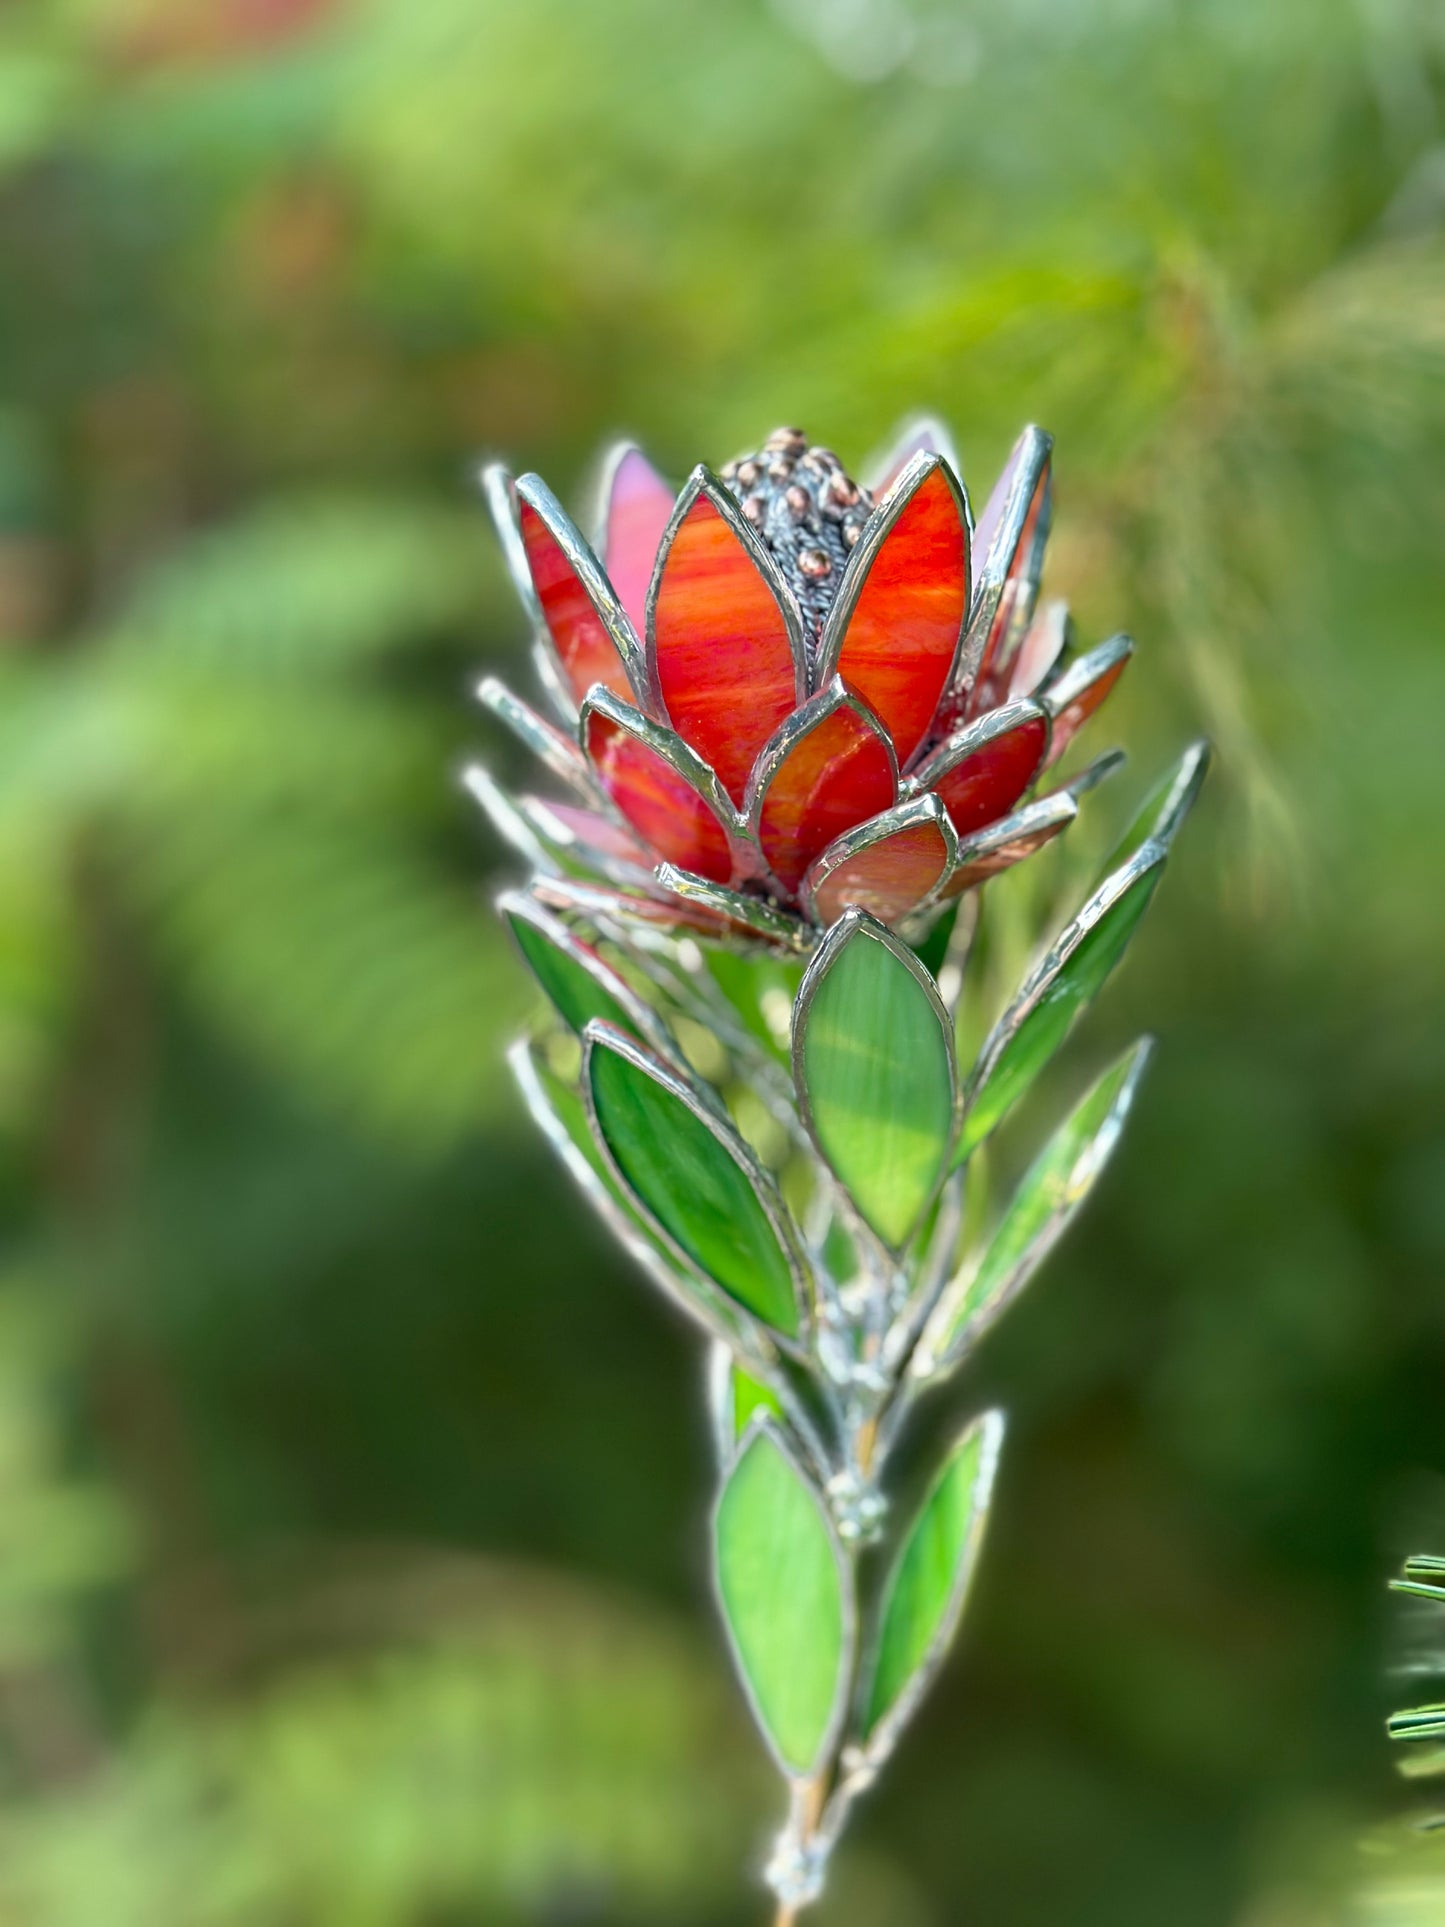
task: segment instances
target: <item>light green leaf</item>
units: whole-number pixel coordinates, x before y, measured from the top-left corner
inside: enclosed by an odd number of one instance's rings
[[[782,1200],[741,1139],[682,1076],[616,1030],[593,1021],[586,1028],[583,1080],[599,1142],[623,1185],[678,1249],[735,1301],[779,1332],[795,1337],[801,1325],[794,1239]]]
[[[980,1144],[1030,1086],[1063,1042],[1078,1015],[1091,1003],[1121,958],[1158,885],[1167,852],[1158,844],[1149,841],[1121,868],[1107,878],[1063,932],[995,1026],[984,1044],[970,1085],[956,1159],[961,1160]]]
[[[765,1412],[781,1418],[783,1414],[781,1403],[774,1391],[734,1364],[730,1379],[730,1402],[733,1432],[736,1437],[741,1437],[756,1413]]]
[[[1151,840],[1168,849],[1196,801],[1208,770],[1211,746],[1202,739],[1191,745],[1175,766],[1167,771],[1145,794],[1111,852],[1105,866],[1108,871],[1117,870]]]
[[[800,1105],[817,1147],[870,1226],[895,1249],[908,1240],[945,1169],[954,1126],[956,1089],[950,1023],[932,980],[911,950],[867,914],[854,908],[835,925],[805,974],[795,1012],[794,1065]]]
[[[1047,1144],[1021,1182],[971,1276],[965,1274],[960,1289],[942,1302],[936,1336],[927,1338],[924,1349],[946,1366],[956,1361],[980,1333],[1014,1300],[1081,1208],[1116,1147],[1152,1049],[1152,1041],[1144,1038],[1102,1075]]]
[[[876,1756],[889,1749],[941,1663],[960,1620],[982,1537],[1004,1429],[1002,1415],[994,1411],[973,1422],[957,1439],[927,1497],[905,1533],[883,1593],[877,1650],[867,1697],[865,1723],[869,1753]]]
[[[744,1443],[721,1495],[715,1518],[715,1559],[719,1595],[734,1654],[758,1722],[786,1773],[802,1776],[811,1772],[836,1728],[851,1667],[854,1616],[845,1561],[822,1498],[792,1458],[771,1424],[764,1418]]]

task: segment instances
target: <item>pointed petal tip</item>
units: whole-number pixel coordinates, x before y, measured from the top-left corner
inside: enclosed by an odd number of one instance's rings
[[[732,802],[741,807],[752,767],[766,742],[806,695],[806,657],[800,616],[775,561],[742,515],[736,501],[705,465],[699,465],[679,496],[660,548],[649,592],[648,656],[661,704],[675,730],[714,771]]]
[[[645,636],[648,593],[660,549],[674,511],[676,493],[635,441],[616,442],[606,458],[600,492],[598,537],[606,572],[638,636]]]
[[[966,505],[956,478],[938,455],[920,451],[910,459],[887,496],[876,506],[849,561],[837,599],[825,623],[818,650],[818,680],[838,675],[863,699],[891,735],[900,766],[905,766],[923,740],[953,674],[969,609],[971,549]]]

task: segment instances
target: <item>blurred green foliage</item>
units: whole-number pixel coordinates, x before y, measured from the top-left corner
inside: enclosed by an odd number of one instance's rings
[[[955,421],[975,496],[1025,418],[1059,436],[1054,592],[1071,595],[1087,639],[1126,624],[1143,647],[1112,711],[1146,775],[1202,726],[1222,751],[1207,805],[1148,932],[1061,1076],[1077,1082],[1145,1024],[1163,1034],[1140,1125],[1048,1281],[985,1349],[968,1390],[1014,1411],[997,1527],[969,1641],[861,1826],[828,1923],[1260,1927],[1327,1918],[1342,1836],[1390,1804],[1376,1612],[1404,1472],[1438,1460],[1445,1343],[1445,1041],[1439,1021],[1442,430],[1445,426],[1445,29],[1429,0],[779,0],[700,10],[634,0],[35,0],[0,17],[0,1349],[0,1918],[8,1927],[758,1918],[745,1869],[770,1797],[724,1679],[703,1590],[694,1350],[604,1249],[522,1122],[499,1061],[526,995],[477,887],[492,848],[450,778],[484,731],[464,707],[469,678],[520,648],[521,629],[471,499],[471,463],[494,449],[571,487],[606,431],[631,428],[678,474],[794,418],[855,461],[901,412],[932,405]],[[996,1154],[1011,1169],[1031,1153],[1028,1117]]]

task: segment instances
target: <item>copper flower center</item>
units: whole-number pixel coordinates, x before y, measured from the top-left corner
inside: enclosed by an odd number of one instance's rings
[[[837,594],[848,557],[873,506],[869,495],[846,474],[834,452],[822,446],[810,446],[802,429],[784,427],[769,434],[761,450],[728,463],[721,471],[722,480],[738,499],[744,515],[775,558],[800,607],[811,640],[815,642]]]

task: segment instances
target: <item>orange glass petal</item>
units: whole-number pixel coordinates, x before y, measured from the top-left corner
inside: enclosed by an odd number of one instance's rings
[[[732,874],[732,855],[727,835],[710,805],[676,770],[653,750],[604,715],[591,715],[587,732],[587,751],[601,784],[653,855],[653,862],[665,860],[717,883],[727,884]]]
[[[1065,818],[1023,833],[1018,837],[971,861],[965,859],[949,879],[944,892],[945,897],[952,898],[1017,864],[1043,847],[1066,828],[1069,819]]]
[[[842,708],[825,717],[795,745],[779,766],[767,788],[759,820],[759,839],[772,871],[787,890],[795,891],[810,863],[837,837],[892,806],[895,798],[893,766],[882,737],[851,708]]]
[[[1050,767],[1061,757],[1079,730],[1102,705],[1121,677],[1130,659],[1127,655],[1108,668],[1059,713],[1054,720],[1048,762]]]
[[[950,854],[941,829],[933,821],[907,826],[838,864],[814,889],[814,902],[819,920],[829,926],[850,906],[857,905],[887,924],[899,921],[934,889],[946,870]]]
[[[660,544],[674,505],[675,493],[639,450],[630,448],[622,455],[612,473],[605,513],[604,566],[619,600],[640,637],[644,633],[646,600]]]
[[[708,762],[735,803],[741,804],[749,772],[759,751],[798,701],[797,670],[787,624],[775,594],[735,532],[706,495],[699,495],[685,514],[663,561],[654,616],[657,685],[673,728]]]
[[[936,467],[923,479],[881,543],[855,601],[838,654],[836,670],[884,724],[902,765],[915,752],[935,714],[952,666],[967,609],[969,590],[968,531],[945,470]]]
[[[593,684],[600,683],[630,700],[633,693],[615,645],[570,561],[536,509],[524,500],[518,504],[521,537],[538,599],[568,685],[579,704]]]
[[[1006,814],[1020,799],[1038,774],[1049,734],[1044,718],[1037,715],[979,748],[931,785],[961,835],[971,834]]]

